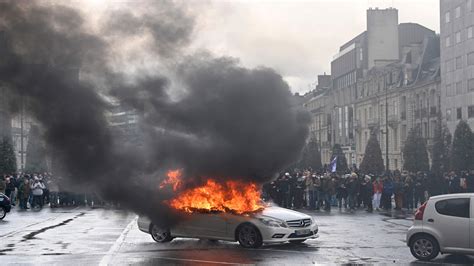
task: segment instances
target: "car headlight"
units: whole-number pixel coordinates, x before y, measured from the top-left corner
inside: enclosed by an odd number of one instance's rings
[[[288,227],[284,221],[268,218],[259,218],[260,221],[264,224],[271,227],[282,227],[286,228]]]

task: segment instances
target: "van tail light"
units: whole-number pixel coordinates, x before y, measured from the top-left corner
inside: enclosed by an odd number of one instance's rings
[[[423,217],[424,213],[427,203],[428,202],[426,202],[422,204],[417,210],[415,214],[415,220],[423,220]]]

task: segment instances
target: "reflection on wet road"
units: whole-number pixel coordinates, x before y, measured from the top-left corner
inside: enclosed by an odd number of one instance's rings
[[[293,265],[297,264],[396,263],[418,263],[411,255],[405,243],[405,232],[411,224],[411,215],[400,213],[377,213],[369,214],[362,211],[354,213],[340,212],[336,210],[330,213],[322,212],[305,212],[315,217],[320,227],[320,237],[301,244],[268,245],[256,250],[241,248],[237,243],[191,239],[175,239],[170,243],[158,244],[153,241],[150,236],[138,230],[136,223],[136,215],[114,210],[76,208],[72,209],[47,209],[37,212],[22,212],[14,211],[8,215],[4,221],[0,221],[0,260],[2,264],[15,263],[64,263],[96,265],[139,264],[279,264]],[[435,263],[453,263],[470,264],[474,263],[474,258],[466,256],[439,256]]]

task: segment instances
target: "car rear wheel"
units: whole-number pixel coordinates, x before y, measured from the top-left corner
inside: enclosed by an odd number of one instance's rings
[[[263,242],[262,237],[258,229],[254,226],[250,224],[244,224],[239,227],[239,228],[237,232],[237,239],[239,243],[242,247],[249,248],[257,248],[261,246],[262,246]]]
[[[162,228],[156,225],[153,225],[153,223],[150,227],[150,233],[154,241],[161,243],[169,242],[173,239],[170,233],[170,230],[166,228]]]
[[[306,239],[301,239],[303,240],[290,240],[289,242],[293,244],[300,244],[306,241]]]
[[[6,209],[5,211],[4,207],[0,207],[0,220],[2,220],[6,215]]]
[[[432,237],[428,235],[417,235],[419,236],[415,236],[413,240],[411,241],[410,250],[413,256],[418,259],[424,261],[428,261],[434,259],[439,253],[439,246],[436,240]]]

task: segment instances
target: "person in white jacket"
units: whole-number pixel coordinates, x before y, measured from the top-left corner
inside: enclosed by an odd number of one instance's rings
[[[43,202],[42,203],[43,190],[45,189],[45,185],[43,183],[39,178],[35,176],[34,179],[33,183],[31,185],[31,189],[33,197],[32,208],[34,208],[37,206],[40,208],[42,208]]]

